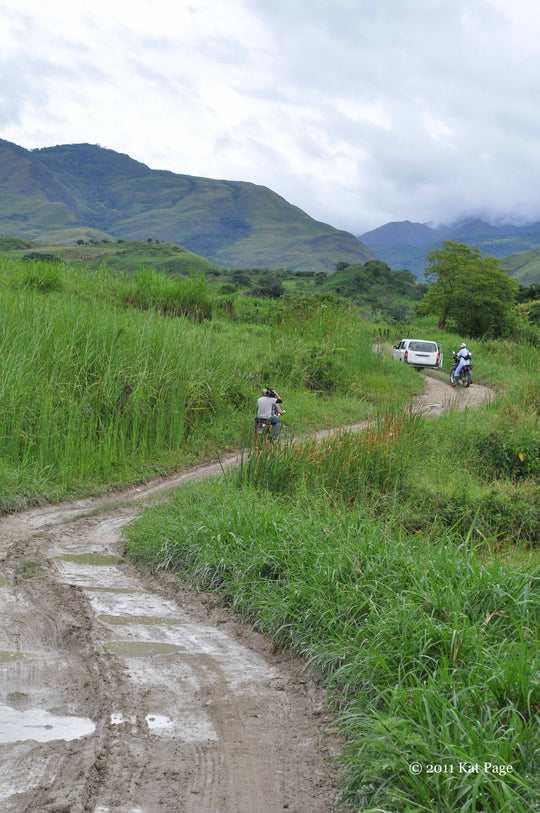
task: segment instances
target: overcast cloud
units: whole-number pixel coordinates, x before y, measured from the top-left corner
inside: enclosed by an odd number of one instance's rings
[[[267,186],[314,217],[358,234],[393,220],[445,222],[476,213],[489,219],[540,220],[540,5],[534,0],[194,0],[94,0],[89,4],[73,0],[4,0],[0,6],[0,137],[27,148],[89,142],[127,154],[154,169],[224,179],[248,181]]]

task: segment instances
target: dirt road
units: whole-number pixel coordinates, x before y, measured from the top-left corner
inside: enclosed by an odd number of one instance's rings
[[[0,518],[0,810],[8,812],[181,813],[330,813],[336,777],[329,759],[340,746],[327,728],[330,718],[322,693],[297,660],[273,650],[272,642],[239,623],[211,599],[167,577],[157,579],[136,569],[123,558],[122,530],[148,502],[189,479],[213,476],[237,461],[233,455],[218,465],[206,466],[118,495],[26,511]],[[430,415],[441,414],[452,402],[460,409],[484,401],[491,393],[478,385],[457,393],[442,382],[427,377],[426,393],[416,401],[415,408]]]

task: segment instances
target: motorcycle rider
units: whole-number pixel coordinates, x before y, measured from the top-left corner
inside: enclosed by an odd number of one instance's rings
[[[465,343],[460,343],[460,350],[453,356],[457,361],[457,366],[454,372],[454,387],[455,385],[455,381],[459,376],[464,366],[469,363],[471,358],[471,354],[467,348]]]
[[[282,403],[282,399],[276,391],[271,388],[266,388],[262,390],[262,395],[257,402],[257,413],[255,419],[255,428],[269,420],[272,426],[271,435],[274,442],[278,440],[281,427],[280,415],[286,412],[278,406]]]

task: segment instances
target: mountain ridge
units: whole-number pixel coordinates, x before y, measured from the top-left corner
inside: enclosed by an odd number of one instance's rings
[[[353,234],[316,220],[268,188],[244,181],[217,180],[153,169],[125,154],[90,144],[72,144],[28,150],[0,139],[0,232],[15,237],[45,242],[72,243],[84,237],[136,240],[152,239],[177,244],[223,267],[260,267],[332,272],[337,262],[362,263],[375,258],[371,251]]]
[[[478,248],[482,254],[496,257],[519,280],[528,280],[522,284],[531,284],[540,282],[540,275],[536,269],[527,268],[526,258],[521,262],[516,256],[523,252],[529,252],[540,248],[540,221],[521,226],[510,224],[491,224],[479,218],[461,219],[452,224],[433,227],[428,224],[405,221],[390,222],[361,235],[360,239],[379,259],[385,262],[394,270],[406,269],[412,272],[420,280],[424,279],[427,252],[442,246],[443,241],[454,241]],[[506,261],[512,256],[511,263]]]

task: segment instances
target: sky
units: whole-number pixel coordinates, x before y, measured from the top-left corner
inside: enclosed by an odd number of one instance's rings
[[[392,221],[409,220],[437,225],[476,215],[489,220],[522,223],[540,220],[540,8],[538,0],[175,0],[70,0],[0,0],[0,137],[29,149],[72,143],[91,143],[123,153],[156,169],[218,179],[252,182],[268,187],[315,218],[358,235]]]

